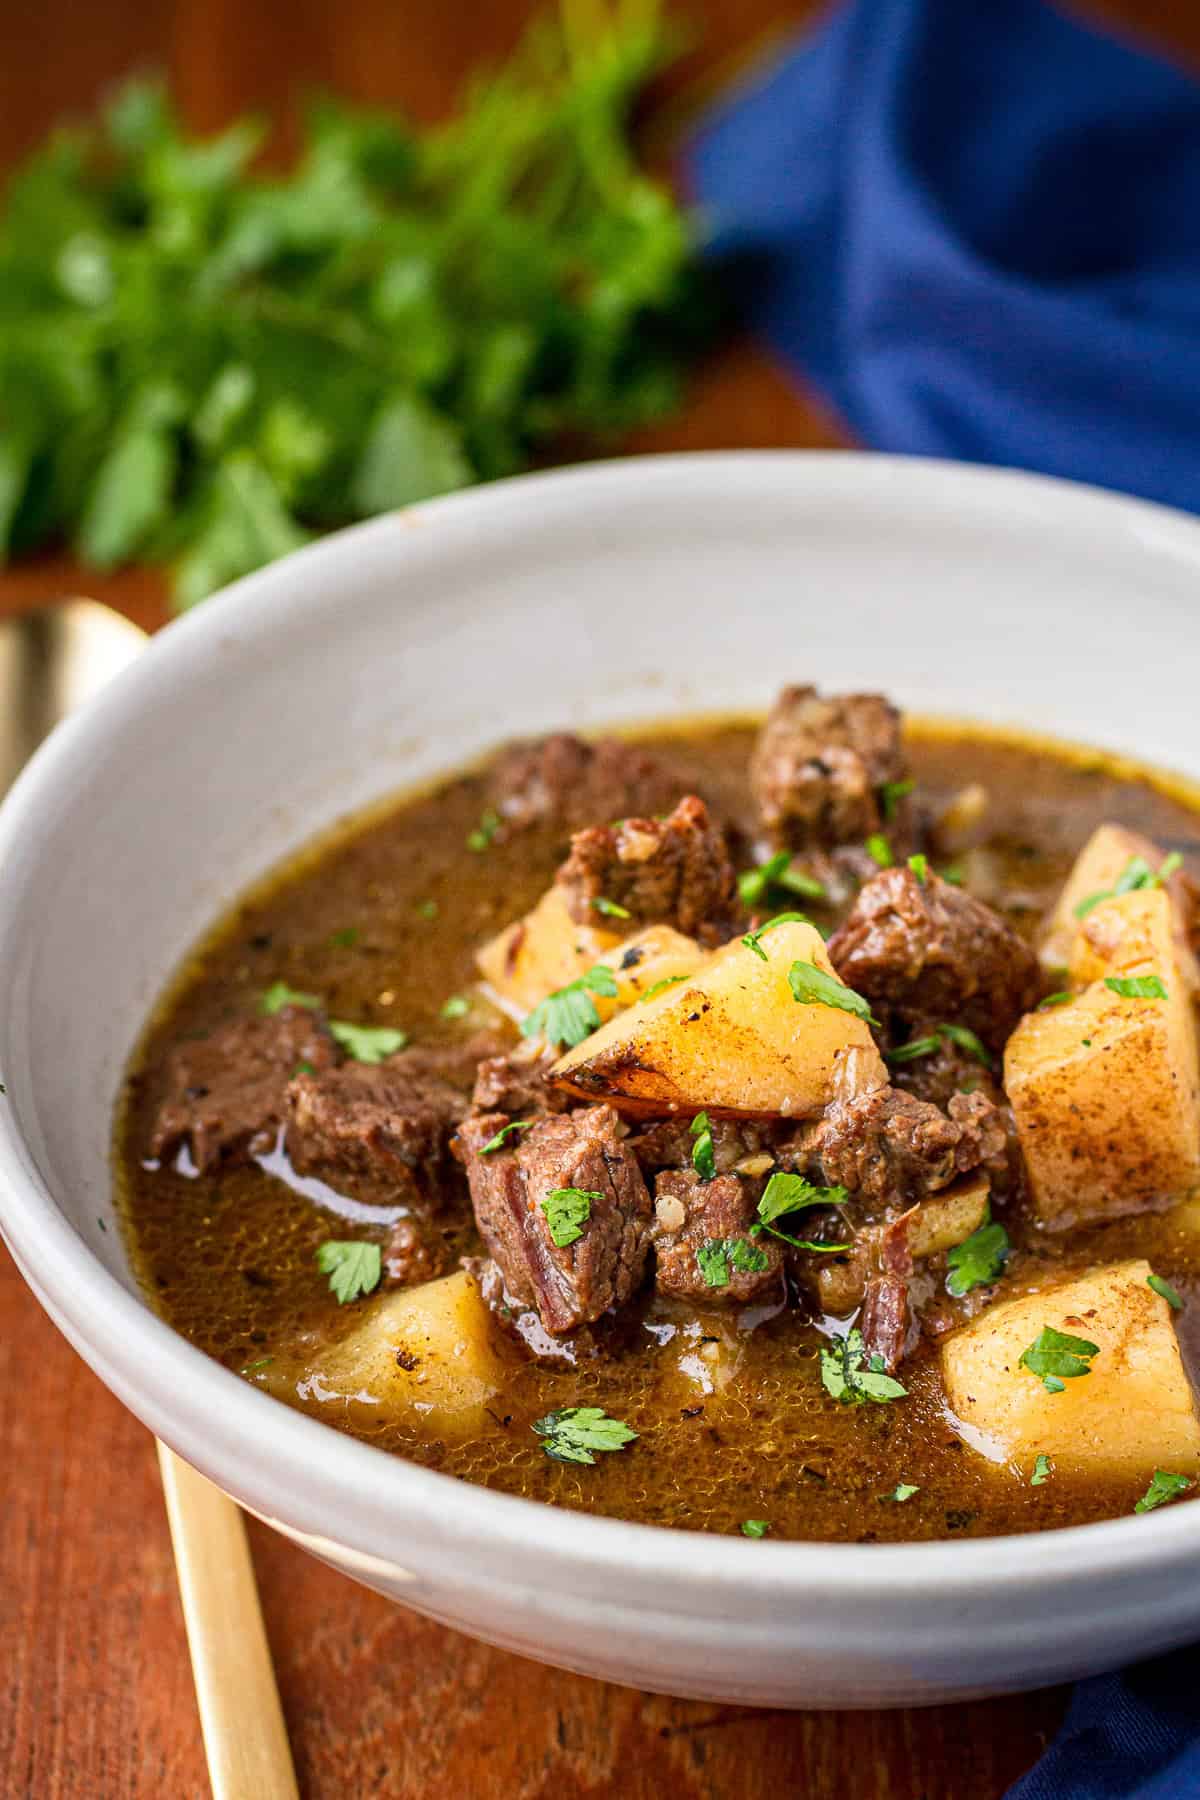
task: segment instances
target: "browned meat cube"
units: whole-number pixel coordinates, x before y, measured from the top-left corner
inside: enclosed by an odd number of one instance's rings
[[[722,1175],[734,1172],[762,1175],[769,1172],[774,1162],[774,1146],[794,1133],[794,1125],[775,1121],[731,1120],[711,1118],[709,1124],[716,1173]],[[644,1172],[651,1173],[666,1169],[677,1170],[691,1168],[695,1144],[690,1119],[685,1115],[647,1125],[628,1141]]]
[[[630,814],[650,815],[671,810],[683,791],[680,779],[648,752],[612,738],[592,744],[566,733],[510,746],[494,763],[489,786],[489,803],[508,828],[519,828],[544,820],[574,831],[599,822],[610,822]]]
[[[537,1042],[526,1042],[510,1052],[489,1057],[479,1063],[472,1101],[472,1109],[479,1112],[502,1112],[513,1118],[522,1118],[548,1112],[563,1111],[570,1103],[569,1097],[546,1085],[545,1076],[557,1059],[557,1051],[545,1051]]]
[[[781,1244],[766,1234],[750,1236],[762,1183],[725,1173],[705,1182],[693,1169],[662,1172],[657,1178],[653,1240],[656,1262],[656,1287],[663,1294],[707,1304],[744,1303],[783,1293],[783,1257]]]
[[[510,1121],[506,1114],[477,1115],[463,1123],[456,1144],[466,1167],[478,1227],[511,1295],[520,1303],[535,1305],[546,1331],[560,1337],[627,1301],[642,1281],[649,1245],[650,1199],[635,1158],[621,1137],[618,1117],[609,1107],[597,1106],[539,1119],[528,1131],[516,1134],[488,1154],[483,1149]],[[585,1197],[564,1213],[560,1197],[566,1189]]]
[[[881,694],[858,694],[822,697],[813,686],[796,686],[783,690],[760,732],[751,763],[751,784],[763,830],[777,845],[799,851],[860,842],[887,827],[898,843],[907,841],[911,829],[908,796],[896,793],[885,807],[883,789],[908,779],[899,712]]]
[[[781,1153],[781,1160],[802,1169],[824,1185],[844,1187],[863,1207],[865,1217],[876,1217],[899,1204],[910,1203],[980,1166],[1007,1166],[1007,1136],[1000,1112],[982,1093],[952,1098],[948,1116],[937,1108],[893,1087],[882,1087],[830,1106],[821,1120],[801,1131],[791,1149]]]
[[[598,915],[596,901],[609,900],[629,913],[631,932],[641,925],[666,925],[709,944],[721,944],[730,936],[739,913],[737,882],[723,830],[711,822],[704,802],[691,793],[664,819],[623,819],[616,825],[593,825],[573,836],[570,855],[558,873],[558,883],[566,892],[568,908],[577,925],[594,925]]]
[[[373,1066],[349,1061],[336,1069],[296,1076],[288,1091],[287,1149],[293,1166],[300,1175],[315,1176],[334,1189],[379,1202],[435,1206],[453,1166],[448,1159],[449,1141],[469,1104],[461,1090],[430,1071],[428,1053],[411,1050]]]
[[[967,1026],[993,1051],[999,1051],[1020,1016],[1036,1005],[1041,988],[1035,953],[1002,917],[980,901],[928,871],[923,882],[906,866],[883,870],[864,886],[851,912],[827,945],[832,963],[846,984],[869,1000],[877,1016],[906,1027],[941,1021]]]
[[[273,1015],[239,1020],[203,1038],[182,1043],[172,1051],[167,1061],[166,1092],[155,1121],[149,1145],[152,1156],[167,1159],[184,1146],[199,1173],[270,1150],[285,1118],[287,1086],[301,1065],[325,1071],[336,1063],[338,1050],[319,1016],[304,1008],[288,1006]]]
[[[388,1286],[410,1286],[429,1281],[449,1272],[455,1261],[452,1245],[428,1220],[405,1218],[396,1223],[383,1250],[383,1268]]]

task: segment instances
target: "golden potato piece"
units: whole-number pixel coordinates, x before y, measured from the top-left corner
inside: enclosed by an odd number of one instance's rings
[[[1105,824],[1098,827],[1079,854],[1050,917],[1039,950],[1039,958],[1047,970],[1061,970],[1072,963],[1080,930],[1091,915],[1079,920],[1075,908],[1096,894],[1112,891],[1134,857],[1141,857],[1157,873],[1165,855],[1151,839],[1120,825]],[[1173,933],[1184,978],[1195,993],[1200,983],[1200,974],[1189,942],[1188,919],[1181,886],[1177,880],[1168,882],[1165,891],[1169,897]]]
[[[1200,1427],[1167,1302],[1147,1284],[1151,1264],[1136,1260],[1097,1269],[1082,1278],[987,1308],[973,1323],[947,1339],[942,1348],[943,1379],[952,1414],[967,1427],[966,1442],[1026,1475],[1039,1452],[1051,1456],[1057,1471],[1102,1476],[1146,1477],[1157,1467],[1184,1474],[1200,1471]],[[1019,1362],[1045,1326],[1099,1346],[1088,1373],[1065,1380],[1062,1392],[1048,1393],[1041,1380]]]
[[[502,930],[477,953],[476,962],[495,999],[514,1017],[521,1019],[551,992],[579,977],[621,942],[620,932],[598,926],[579,926],[570,916],[563,888],[551,886],[528,915]]]
[[[885,1084],[887,1076],[865,1020],[830,1004],[795,1001],[787,976],[793,961],[811,962],[838,983],[819,933],[808,923],[792,921],[774,926],[760,939],[765,961],[738,939],[716,950],[689,979],[617,1015],[555,1064],[549,1080],[587,1099],[606,1100],[623,1113],[659,1114],[707,1108],[722,1116],[784,1115],[798,1118],[818,1115],[836,1094],[846,1096]]]
[[[1189,946],[1180,947],[1178,911],[1166,889],[1140,889],[1099,902],[1078,925],[1068,967],[1071,982],[1077,985],[1144,970],[1161,971],[1165,980],[1180,979],[1194,993],[1195,960]]]
[[[908,1245],[914,1259],[920,1260],[950,1249],[962,1242],[983,1224],[988,1215],[991,1183],[986,1175],[969,1174],[941,1192],[928,1196],[921,1204],[908,1230]]]
[[[326,1415],[330,1404],[368,1408],[374,1420],[408,1421],[430,1435],[457,1439],[480,1428],[486,1406],[501,1389],[509,1374],[491,1336],[490,1315],[472,1276],[461,1272],[410,1288],[383,1293],[354,1308],[347,1335],[320,1353],[297,1379],[282,1364],[283,1376],[308,1409]]]
[[[658,983],[691,976],[705,960],[707,954],[694,939],[665,924],[648,926],[604,953],[598,960],[612,970],[618,991],[616,997],[593,996],[602,1019],[641,1000]]]

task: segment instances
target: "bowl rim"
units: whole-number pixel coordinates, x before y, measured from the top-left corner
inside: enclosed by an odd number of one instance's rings
[[[702,1590],[704,1613],[725,1605],[736,1611],[782,1590],[833,1601],[854,1589],[900,1600],[928,1593],[931,1580],[960,1597],[1005,1588],[1035,1590],[1043,1606],[1053,1590],[1105,1576],[1144,1577],[1178,1564],[1200,1541],[1200,1507],[1165,1508],[1155,1514],[1005,1536],[866,1545],[813,1540],[748,1539],[604,1517],[490,1490],[363,1443],[259,1391],[188,1342],[112,1275],[59,1209],[8,1106],[0,1100],[0,1230],[41,1304],[101,1378],[136,1395],[138,1416],[234,1495],[244,1490],[238,1470],[254,1469],[255,1512],[365,1559],[404,1565],[406,1524],[448,1547],[487,1555],[535,1550],[548,1579],[556,1569],[599,1578],[607,1593],[637,1596],[647,1574],[668,1585],[675,1604]],[[46,740],[0,807],[0,869],[37,838],[36,823],[48,803],[102,750],[109,734],[135,724],[140,696],[183,677],[194,644],[262,605],[277,605],[302,571],[309,604],[328,605],[342,570],[377,540],[404,554],[397,518],[436,515],[443,528],[487,510],[536,507],[549,489],[586,509],[593,490],[712,479],[754,464],[804,480],[858,486],[869,508],[881,480],[917,505],[931,497],[1011,512],[1013,500],[1051,506],[1079,531],[1119,522],[1171,531],[1200,566],[1200,522],[1170,508],[1048,476],[850,450],[693,451],[623,458],[511,478],[348,527],[236,583],[158,633],[145,653]],[[0,883],[0,983],[8,911]]]

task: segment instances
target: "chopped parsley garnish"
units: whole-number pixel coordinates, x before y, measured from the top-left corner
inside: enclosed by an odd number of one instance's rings
[[[938,1023],[930,1034],[914,1039],[886,1053],[890,1063],[902,1064],[937,1052],[943,1039],[955,1043],[985,1067],[992,1068],[992,1057],[977,1035],[967,1027],[949,1023]]]
[[[332,947],[339,948],[353,948],[357,943],[360,935],[358,927],[346,927],[334,931],[330,936],[329,942]]]
[[[741,1522],[740,1528],[742,1535],[754,1539],[762,1539],[767,1535],[770,1529],[769,1521],[762,1520],[748,1519]]]
[[[602,964],[596,964],[577,979],[547,996],[521,1023],[521,1032],[526,1037],[544,1036],[551,1042],[573,1048],[598,1028],[601,1022],[592,994],[616,998],[618,990],[612,971]]]
[[[754,907],[764,898],[772,885],[808,898],[820,900],[826,898],[826,889],[823,883],[801,870],[791,868],[792,853],[784,849],[772,856],[768,861],[757,868],[744,871],[737,877],[740,897],[748,907]]]
[[[1140,1514],[1150,1511],[1175,1498],[1193,1486],[1194,1482],[1183,1475],[1161,1470],[1155,1470],[1151,1481],[1144,1495],[1135,1503],[1134,1512]]]
[[[765,1252],[740,1237],[707,1240],[696,1248],[696,1261],[707,1285],[716,1288],[728,1286],[730,1279],[730,1268],[743,1273],[762,1273],[770,1264]]]
[[[1059,1332],[1047,1325],[1019,1357],[1019,1364],[1041,1379],[1047,1392],[1060,1393],[1064,1391],[1064,1380],[1089,1375],[1091,1358],[1099,1354],[1099,1346],[1079,1337]]]
[[[380,1245],[367,1242],[328,1240],[317,1247],[316,1258],[319,1269],[329,1276],[329,1285],[340,1304],[345,1304],[371,1292],[379,1285],[382,1272],[382,1259]]]
[[[275,1015],[289,1005],[310,1010],[319,1008],[322,1003],[320,996],[292,988],[284,981],[276,981],[261,995],[260,1006],[261,1012],[266,1015]]]
[[[589,1406],[556,1410],[533,1422],[531,1429],[543,1440],[542,1448],[548,1457],[557,1461],[593,1465],[596,1459],[593,1452],[615,1452],[637,1438],[638,1433],[622,1422],[608,1416],[601,1407]]]
[[[1011,1250],[1011,1243],[1003,1225],[986,1217],[984,1223],[966,1239],[948,1250],[946,1288],[951,1295],[959,1297],[978,1287],[993,1283],[1001,1274]]]
[[[466,996],[458,995],[452,995],[444,1002],[440,1010],[441,1016],[446,1019],[455,1019],[465,1017],[470,1010],[471,1002]]]
[[[991,1068],[993,1060],[989,1052],[975,1033],[968,1028],[957,1024],[942,1023],[937,1026],[938,1034],[959,1046],[984,1067]]]
[[[941,870],[940,877],[943,881],[951,885],[960,886],[964,883],[965,875],[961,865],[954,864],[947,866]]]
[[[760,960],[768,961],[767,953],[761,947],[760,940],[763,934],[777,926],[789,922],[811,923],[803,913],[792,911],[777,915],[768,920],[754,931],[744,935],[741,941],[745,947],[751,950]]]
[[[874,1354],[867,1362],[864,1342],[860,1330],[853,1328],[843,1336],[835,1336],[828,1346],[822,1346],[820,1352],[821,1377],[827,1392],[841,1404],[885,1403],[906,1396],[907,1390],[885,1371],[882,1357]]]
[[[1154,871],[1140,853],[1132,856],[1111,889],[1097,891],[1083,898],[1074,908],[1075,917],[1084,919],[1102,902],[1129,892],[1156,888],[1163,885],[1181,866],[1183,856],[1178,852],[1172,852],[1163,861],[1158,872]]]
[[[778,1228],[774,1221],[787,1214],[813,1207],[838,1207],[845,1204],[850,1196],[844,1187],[818,1187],[797,1174],[777,1171],[770,1178],[758,1203],[758,1222],[750,1228],[753,1236],[765,1229],[797,1249],[819,1253],[831,1253],[846,1250],[850,1245],[843,1243],[825,1243],[799,1239]]]
[[[315,1066],[310,1062],[306,1060],[299,1061],[293,1071],[293,1079],[302,1075],[315,1075],[316,1071]]]
[[[1124,998],[1144,998],[1164,1000],[1168,998],[1168,990],[1158,975],[1135,977],[1109,977],[1105,979],[1105,987]]]
[[[884,1500],[899,1503],[903,1503],[920,1491],[920,1485],[900,1482],[889,1494],[880,1497]]]
[[[889,822],[895,817],[899,801],[912,793],[915,787],[915,781],[911,778],[886,782],[879,788],[879,796],[884,819]]]
[[[1034,1467],[1030,1480],[1030,1486],[1038,1486],[1044,1484],[1052,1471],[1053,1466],[1050,1457],[1044,1453],[1040,1453],[1036,1458]]]
[[[604,916],[627,920],[632,917],[629,909],[605,897],[601,896],[593,899],[591,903],[594,909]]]
[[[1044,997],[1038,1004],[1037,1010],[1048,1010],[1072,1001],[1073,996],[1070,990],[1060,990]]]
[[[872,1025],[879,1025],[871,1013],[869,1003],[861,996],[843,984],[836,976],[827,973],[811,961],[795,960],[789,969],[788,980],[795,1000],[802,1004],[822,1004],[851,1013]]]
[[[685,976],[676,974],[664,977],[652,984],[643,997],[647,1001],[669,988],[686,980]]]
[[[1147,1283],[1151,1288],[1155,1292],[1166,1301],[1171,1309],[1177,1311],[1182,1310],[1184,1303],[1180,1294],[1169,1282],[1155,1273],[1151,1273],[1147,1278]]]
[[[486,1155],[500,1150],[510,1136],[529,1128],[535,1122],[531,1120],[517,1120],[511,1122],[503,1127],[485,1144],[481,1148],[480,1155]]]
[[[690,1134],[693,1140],[692,1157],[693,1167],[704,1182],[712,1181],[716,1175],[714,1149],[709,1119],[706,1112],[701,1112],[691,1121]]]
[[[437,902],[431,899],[427,899],[418,903],[417,910],[421,917],[428,920],[437,919],[439,910]]]
[[[602,1192],[583,1190],[572,1187],[550,1189],[540,1204],[546,1219],[551,1238],[556,1247],[565,1248],[583,1236],[582,1226],[590,1219],[592,1203],[604,1200]]]
[[[908,866],[920,885],[925,887],[928,874],[928,858],[922,853],[915,853],[908,858]]]
[[[483,852],[489,848],[502,824],[501,817],[490,807],[482,815],[478,826],[468,834],[466,842],[468,848],[475,852]]]
[[[250,1375],[270,1365],[275,1359],[271,1356],[266,1356],[255,1361],[243,1367],[240,1372],[244,1376]]]
[[[349,1022],[330,1020],[329,1026],[330,1033],[352,1060],[366,1064],[377,1065],[404,1047],[407,1042],[407,1034],[398,1028],[357,1025]]]
[[[867,838],[864,847],[872,859],[882,870],[892,866],[894,860],[891,848],[887,838],[881,833],[874,833]]]

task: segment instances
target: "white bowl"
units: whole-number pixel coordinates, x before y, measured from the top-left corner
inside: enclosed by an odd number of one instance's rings
[[[547,1662],[673,1694],[774,1705],[878,1707],[1057,1682],[1175,1644],[1200,1630],[1200,1505],[1041,1535],[903,1546],[751,1542],[595,1519],[491,1493],[390,1457],[275,1403],[192,1348],[149,1311],[129,1273],[109,1201],[110,1116],[125,1060],[153,1002],[186,949],[248,883],[335,817],[515,734],[766,704],[783,679],[886,688],[905,706],[1009,722],[1130,751],[1200,776],[1195,693],[1200,526],[1164,510],[1047,480],[866,455],[785,453],[693,456],[617,463],[498,484],[379,520],[327,540],[243,582],[155,639],[140,660],[41,750],[0,813],[0,1224],[26,1278],[71,1343],[147,1426],[251,1510],[340,1569],[434,1617]]]

